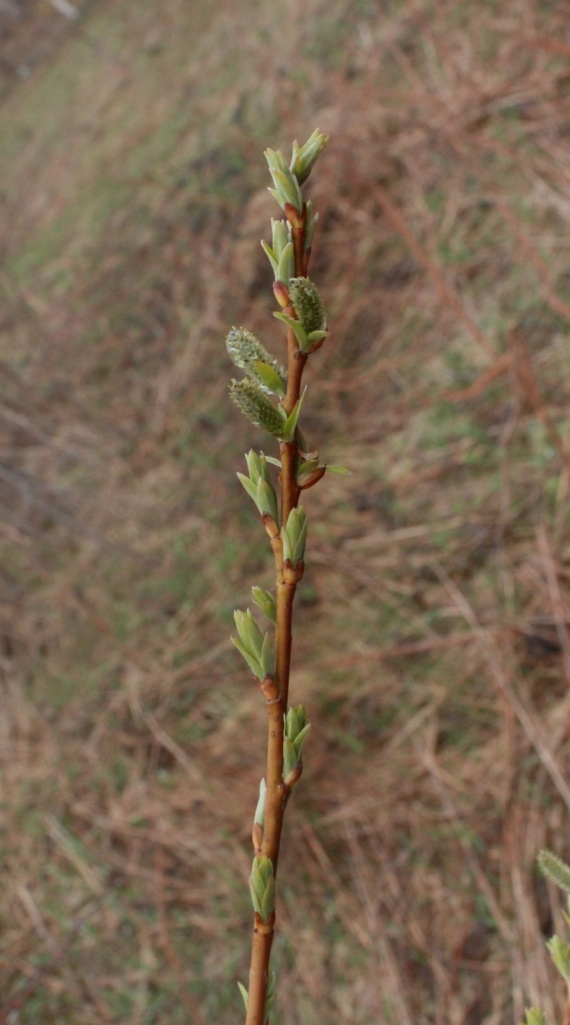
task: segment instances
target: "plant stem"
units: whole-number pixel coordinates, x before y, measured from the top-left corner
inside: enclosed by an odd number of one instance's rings
[[[263,923],[259,915],[255,914],[255,918],[252,942],[251,962],[249,977],[249,992],[246,1025],[265,1025],[265,1000],[267,985],[267,976],[272,943],[274,934],[274,927],[275,915],[272,916],[268,923]]]
[[[297,580],[284,564],[282,543],[275,540],[272,544],[275,557],[276,579],[276,692],[275,697],[266,696],[268,715],[268,734],[266,779],[267,791],[265,817],[261,852],[272,861],[274,877],[277,873],[283,820],[290,789],[283,781],[283,760],[284,718],[287,712],[292,643],[293,605]],[[265,925],[255,913],[249,978],[248,1005],[245,1025],[265,1025],[265,1006],[270,956],[274,933],[275,914]],[[298,504],[300,492],[296,479],[299,446],[296,440],[281,443],[281,522],[286,525],[290,511]],[[294,331],[289,327],[287,333],[287,390],[282,405],[289,415],[301,396],[302,377],[307,356],[299,351]],[[304,248],[304,228],[293,229],[296,276],[306,276],[308,260]],[[292,317],[295,313],[292,306],[286,309]]]

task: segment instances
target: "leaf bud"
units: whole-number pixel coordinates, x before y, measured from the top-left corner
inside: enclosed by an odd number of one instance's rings
[[[276,603],[274,595],[269,592],[259,587],[255,586],[252,589],[252,599],[257,606],[274,624],[276,617]]]
[[[300,704],[296,706],[290,706],[287,712],[285,726],[287,736],[293,741],[304,728],[307,724],[306,710],[304,705]]]
[[[271,176],[273,180],[274,188],[269,190],[283,210],[290,205],[298,214],[302,214],[303,208],[303,202],[299,185],[297,179],[288,166],[282,153],[268,148],[264,154],[266,158]]]
[[[253,907],[264,923],[268,922],[274,912],[275,902],[275,882],[272,862],[267,856],[254,857],[249,884]]]
[[[291,774],[297,766],[298,762],[297,756],[293,742],[286,737],[285,736],[283,744],[283,778],[285,779],[291,775]]]
[[[284,281],[280,280],[276,280],[273,286],[273,290],[276,300],[283,309],[290,305],[290,297],[288,288]]]
[[[277,279],[281,276],[279,269],[284,251],[290,243],[288,227],[286,221],[272,219],[272,248],[263,240],[261,244],[272,266],[275,278]]]
[[[293,567],[303,559],[307,532],[307,521],[303,508],[300,506],[292,509],[289,515],[286,527],[282,528],[283,551],[284,559],[289,560]]]
[[[290,166],[291,170],[301,186],[307,180],[316,161],[323,150],[329,141],[329,136],[322,133],[317,128],[303,145],[300,148],[296,139],[293,144],[293,152]]]
[[[326,472],[326,466],[317,466],[314,470],[302,472],[297,474],[297,483],[300,490],[306,490],[312,487],[320,481]]]
[[[257,508],[262,515],[269,515],[278,525],[279,519],[279,515],[277,497],[275,489],[272,484],[260,477],[257,484],[256,501]]]
[[[273,645],[267,633],[263,634],[249,609],[245,612],[237,609],[234,613],[234,618],[238,634],[237,638],[232,635],[231,640],[246,662],[254,675],[260,682],[274,672],[275,660]]]
[[[264,826],[265,818],[266,796],[267,789],[265,780],[263,777],[260,782],[259,792],[259,796],[254,816],[254,822],[262,827]]]

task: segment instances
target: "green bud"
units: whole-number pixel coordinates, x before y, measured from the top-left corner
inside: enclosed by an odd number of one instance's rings
[[[281,532],[283,543],[283,549],[284,559],[289,560],[293,566],[303,559],[307,532],[307,522],[304,511],[301,506],[292,509],[289,515],[286,527],[282,528]]]
[[[260,478],[257,485],[256,500],[256,504],[259,510],[262,515],[269,515],[278,525],[279,521],[279,515],[277,497],[275,490],[272,484],[268,484],[263,478]]]
[[[287,222],[281,219],[275,221],[272,217],[271,221],[272,229],[272,245],[277,260],[279,260],[284,250],[290,241],[289,230]]]
[[[285,725],[286,735],[293,741],[304,728],[307,724],[306,708],[301,704],[296,706],[290,706],[287,712]]]
[[[299,320],[284,312],[280,311],[277,311],[273,314],[275,318],[280,320],[292,328],[300,350],[304,352],[308,350],[310,344],[305,330]]]
[[[289,290],[292,303],[299,321],[307,335],[317,331],[326,331],[326,317],[321,298],[315,285],[309,278],[298,277],[291,279]]]
[[[303,202],[299,185],[297,179],[288,166],[281,152],[267,149],[264,154],[266,158],[274,185],[274,189],[269,190],[283,210],[288,203],[301,215],[303,210]]]
[[[273,866],[271,860],[264,855],[259,858],[254,858],[249,884],[253,907],[264,923],[268,922],[274,912],[275,902],[275,882],[273,872]]]
[[[285,250],[290,244],[289,233],[286,221],[272,219],[272,248],[263,240],[261,244],[272,266],[274,274],[276,280],[287,280],[280,273],[280,264]],[[293,270],[288,276],[292,276]]]
[[[263,473],[262,459],[263,453],[257,454],[252,448],[245,456],[249,475],[253,484],[256,485],[260,477]]]
[[[266,791],[267,791],[265,779],[262,778],[260,782],[259,792],[259,796],[254,817],[254,823],[258,824],[262,827],[264,826],[266,801]]]
[[[246,612],[237,610],[233,613],[238,634],[237,638],[232,635],[231,640],[243,657],[254,675],[261,681],[268,675],[272,675],[274,671],[274,657],[273,646],[268,634],[263,634],[256,622],[249,608]]]
[[[242,641],[252,653],[260,652],[263,641],[263,636],[259,627],[249,608],[245,613],[239,610],[235,610],[234,617],[239,634]]]
[[[550,850],[542,849],[538,855],[537,862],[541,872],[563,890],[570,894],[570,867],[563,861],[555,855]]]
[[[284,369],[278,362],[265,348],[253,333],[243,328],[237,328],[233,327],[228,334],[226,341],[228,353],[234,364],[255,379],[260,384],[264,391],[273,392],[281,395],[285,393],[286,387],[286,373]],[[263,372],[259,372],[260,364],[273,370],[272,379],[276,386],[269,386]]]
[[[256,486],[260,478],[264,480],[269,484],[272,484],[272,479],[268,464],[273,459],[267,456],[262,452],[256,453],[251,449],[245,456],[250,477],[253,482]]]
[[[229,388],[231,399],[253,425],[261,427],[274,437],[281,438],[285,417],[271,402],[262,390],[260,386],[249,378],[246,378],[242,381],[231,381]]]
[[[302,762],[302,757],[303,747],[310,730],[310,724],[307,723],[306,711],[304,705],[297,705],[288,709],[285,721],[285,737],[290,747],[288,754],[288,761],[290,765],[288,772],[284,771],[284,778],[299,764]],[[284,758],[285,756],[285,741],[284,743]]]
[[[283,154],[280,150],[275,150],[268,148],[264,153],[270,172],[277,171],[284,173],[288,172],[290,170]]]
[[[322,134],[317,128],[304,145],[300,148],[296,139],[294,142],[292,158],[290,166],[291,170],[301,186],[307,180],[316,161],[327,144],[330,136]]]
[[[237,475],[242,485],[255,503],[261,515],[270,515],[278,525],[279,523],[279,513],[277,496],[267,461],[263,453],[257,454],[252,450],[245,456],[249,472],[249,477],[238,472]]]
[[[275,598],[271,593],[260,588],[255,585],[252,589],[252,599],[259,609],[274,623],[276,619],[276,603]]]

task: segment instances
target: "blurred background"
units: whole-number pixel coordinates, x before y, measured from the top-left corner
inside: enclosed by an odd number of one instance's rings
[[[534,858],[544,844],[570,857],[570,522],[570,274],[570,28],[563,0],[463,3],[448,0],[249,0],[212,4],[174,0],[0,0],[0,511],[1,587],[0,1024],[5,1025],[228,1025],[242,1019],[236,979],[247,980],[251,915],[248,891],[251,819],[264,762],[264,710],[255,686],[229,641],[233,609],[248,606],[251,585],[271,586],[271,559],[254,511],[235,478],[246,451],[265,442],[228,401],[227,329],[243,323],[278,353],[270,268],[259,244],[276,215],[262,150],[304,141],[317,126],[332,137],[308,187],[320,215],[311,271],[327,303],[331,341],[309,361],[305,426],[325,460],[349,466],[352,478],[328,477],[305,498],[310,524],[307,567],[297,606],[292,694],[306,704],[313,724],[304,777],[287,811],[276,950],[279,1025],[519,1025],[526,1005],[539,1002],[555,1021],[562,997],[543,942],[560,924],[559,899],[535,874]]]

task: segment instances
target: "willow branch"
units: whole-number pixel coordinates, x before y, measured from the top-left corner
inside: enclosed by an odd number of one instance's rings
[[[275,488],[269,457],[251,450],[246,457],[248,474],[237,475],[260,512],[274,554],[276,584],[275,597],[259,588],[254,588],[253,600],[275,623],[274,647],[269,633],[263,633],[251,611],[235,611],[237,634],[233,641],[257,679],[267,708],[267,748],[266,769],[252,831],[254,854],[250,883],[254,917],[248,992],[241,986],[246,1003],[246,1025],[268,1025],[274,994],[269,965],[275,926],[275,888],[284,816],[290,793],[302,774],[302,751],[309,727],[303,705],[288,707],[293,629],[293,607],[296,588],[303,575],[307,521],[305,511],[299,505],[301,490],[319,481],[326,470],[318,462],[318,453],[309,455],[299,449],[301,435],[297,427],[301,406],[303,372],[309,355],[321,345],[326,334],[326,321],[320,295],[307,277],[310,248],[317,217],[311,203],[304,204],[300,189],[329,138],[316,130],[301,148],[295,141],[289,164],[281,152],[268,149],[265,153],[275,188],[270,190],[284,212],[286,220],[272,221],[272,244],[262,243],[275,275],[274,292],[281,309],[275,315],[288,326],[286,371],[252,333],[243,328],[232,328],[227,339],[228,352],[234,364],[248,376],[229,385],[232,399],[250,421],[280,440],[280,499]],[[277,406],[268,395],[278,396]]]

